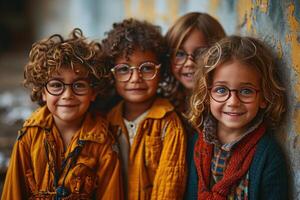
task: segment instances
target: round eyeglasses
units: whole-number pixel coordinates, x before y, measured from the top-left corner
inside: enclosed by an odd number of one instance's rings
[[[89,91],[91,87],[94,87],[94,84],[92,84],[85,80],[78,80],[72,83],[68,84],[67,84],[60,80],[56,79],[52,79],[45,84],[45,87],[48,93],[52,95],[57,96],[62,95],[66,88],[66,86],[70,86],[72,90],[73,93],[80,96],[88,94]]]
[[[243,103],[251,103],[255,101],[257,96],[257,92],[261,91],[251,87],[244,87],[237,89],[229,89],[228,87],[220,85],[216,85],[218,86],[214,86],[208,90],[210,90],[210,95],[214,101],[215,100],[217,102],[222,103],[228,100],[231,96],[231,92],[236,92],[237,98]]]
[[[114,67],[111,70],[114,76],[117,81],[124,82],[129,81],[132,75],[134,69],[137,69],[140,77],[144,80],[151,80],[155,78],[159,69],[161,66],[161,64],[156,64],[152,62],[145,62],[137,66],[131,66],[128,64],[123,64],[125,63],[118,64]]]
[[[187,61],[190,56],[193,62],[194,61],[198,59],[205,53],[208,48],[206,47],[201,47],[196,49],[195,49],[193,53],[192,54],[188,54],[188,53],[181,49],[177,50],[174,54],[172,60],[172,62],[176,65],[184,65]]]

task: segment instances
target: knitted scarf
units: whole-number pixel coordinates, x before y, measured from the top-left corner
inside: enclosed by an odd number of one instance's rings
[[[197,141],[195,145],[194,154],[194,158],[198,176],[199,177],[198,184],[198,200],[226,200],[232,188],[236,187],[239,181],[245,176],[248,171],[256,150],[256,145],[265,132],[265,125],[261,124],[257,129],[250,133],[241,140],[235,147],[232,152],[232,154],[225,170],[223,178],[218,182],[211,188],[209,188],[211,175],[211,162],[213,154],[213,144],[209,144],[204,141],[203,137],[203,133],[201,132]]]

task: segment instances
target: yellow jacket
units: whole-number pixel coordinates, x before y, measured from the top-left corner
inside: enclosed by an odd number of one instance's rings
[[[130,149],[128,165],[128,200],[146,200],[150,199],[161,200],[171,200],[182,199],[185,187],[187,170],[185,161],[186,149],[186,140],[184,131],[182,124],[173,107],[166,99],[157,98],[150,109],[145,119],[140,123],[132,145]],[[122,116],[123,102],[120,102],[108,115],[108,119],[112,127],[113,133],[117,138],[121,131],[121,133],[126,135],[127,141],[129,145],[129,137]]]
[[[53,118],[47,107],[42,107],[35,112],[25,123],[19,134],[18,138],[14,146],[9,167],[7,173],[2,195],[2,200],[41,199],[53,199],[55,194],[55,188],[53,187],[55,166],[60,170],[63,161],[75,148],[82,147],[74,164],[70,166],[71,158],[58,179],[58,187],[64,182],[64,187],[71,193],[68,197],[63,199],[91,199],[92,197],[96,199],[123,199],[120,165],[117,153],[113,150],[111,136],[108,131],[107,122],[98,115],[87,114],[84,120],[82,127],[73,137],[69,145],[65,151],[61,136],[54,124]],[[67,171],[70,165],[69,173]]]

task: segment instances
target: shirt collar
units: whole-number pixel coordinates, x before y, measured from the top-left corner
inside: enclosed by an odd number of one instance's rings
[[[236,140],[232,142],[224,144],[221,144],[217,137],[217,120],[210,114],[205,118],[203,127],[203,136],[205,141],[210,144],[213,144],[220,147],[221,148],[226,151],[229,151],[247,135],[255,130],[263,121],[264,115],[262,111],[259,111],[257,115],[248,126],[248,127],[244,133]]]
[[[174,108],[172,104],[166,99],[160,98],[156,98],[153,103],[148,112],[145,118],[160,119],[164,117],[167,113],[174,110]],[[119,125],[122,124],[123,120],[122,114],[124,103],[124,101],[121,101],[117,106],[112,109],[108,116],[110,123],[115,126],[115,125]]]
[[[75,135],[79,134],[79,140],[83,140],[96,142],[101,143],[105,142],[106,138],[107,138],[108,126],[107,121],[103,118],[102,118],[100,114],[96,114],[88,113],[84,119],[84,121],[80,130],[79,129],[79,133],[75,133]],[[51,130],[54,124],[53,116],[46,106],[43,106],[35,111],[28,120],[25,121],[23,127],[39,127],[43,129]]]

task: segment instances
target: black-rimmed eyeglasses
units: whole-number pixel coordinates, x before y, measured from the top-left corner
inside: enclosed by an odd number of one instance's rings
[[[60,80],[56,79],[52,79],[45,84],[45,87],[48,93],[52,95],[57,96],[62,95],[66,88],[66,86],[70,86],[72,90],[73,93],[80,96],[88,94],[88,91],[89,93],[91,87],[94,87],[94,84],[89,83],[87,80],[78,80],[72,83],[68,84],[67,84]]]

